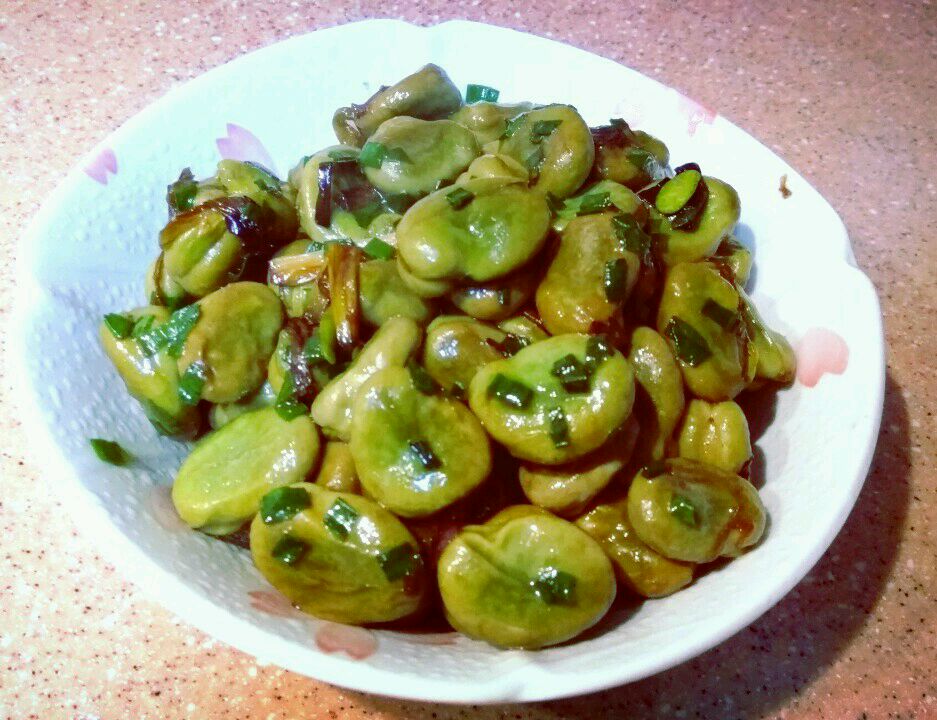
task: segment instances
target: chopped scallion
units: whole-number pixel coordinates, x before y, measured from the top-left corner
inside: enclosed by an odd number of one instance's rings
[[[406,152],[401,148],[389,147],[377,142],[367,142],[361,150],[358,156],[358,162],[362,167],[380,168],[385,161],[400,162],[409,163],[410,159]]]
[[[411,378],[416,389],[423,394],[429,395],[437,393],[440,389],[439,385],[435,381],[421,365],[412,360],[407,365]]]
[[[556,448],[561,448],[568,447],[570,443],[570,431],[568,418],[563,410],[558,407],[550,409],[548,415],[550,422],[549,430],[551,438]]]
[[[605,295],[609,302],[616,303],[620,302],[625,299],[628,291],[628,263],[623,257],[606,262],[604,270],[604,281]]]
[[[151,330],[155,321],[155,315],[144,315],[136,320],[132,329],[131,336],[137,339],[144,334]]]
[[[299,563],[311,549],[309,545],[301,540],[286,535],[276,543],[271,552],[272,557],[286,565],[291,566]]]
[[[104,315],[103,322],[112,335],[117,339],[125,339],[131,335],[135,324],[133,320],[123,314],[113,313]]]
[[[524,113],[515,117],[506,123],[505,130],[503,134],[503,138],[510,138],[519,128],[524,121],[526,116]]]
[[[475,197],[473,193],[461,187],[456,187],[456,188],[447,193],[446,196],[447,201],[452,208],[456,210],[460,210],[466,207]]]
[[[497,102],[500,95],[499,90],[488,86],[477,84],[468,84],[466,89],[465,98],[465,103],[470,104],[481,101],[490,102]]]
[[[311,507],[312,501],[308,492],[302,488],[286,486],[273,489],[261,498],[259,509],[260,517],[265,524],[273,524],[286,521],[292,518],[301,511]]]
[[[378,238],[373,238],[363,248],[364,251],[370,258],[386,260],[394,257],[394,247]]]
[[[725,330],[730,329],[739,319],[738,311],[727,308],[710,298],[708,298],[701,309],[701,314],[708,318]]]
[[[539,177],[540,169],[544,159],[544,153],[541,145],[527,156],[525,165],[531,180],[535,180]]]
[[[171,357],[178,358],[181,353],[184,342],[195,325],[200,315],[200,306],[196,303],[174,311],[167,322],[142,334],[137,340],[146,355],[151,356],[165,349]]]
[[[559,379],[565,390],[570,393],[585,393],[589,391],[591,374],[588,368],[574,355],[570,353],[555,361],[550,372]]]
[[[712,353],[705,338],[692,326],[678,317],[673,316],[665,328],[665,333],[673,342],[675,354],[679,360],[692,367],[696,367],[711,357]]]
[[[420,556],[416,549],[408,543],[403,543],[377,555],[377,560],[388,581],[392,582],[402,579],[415,571],[420,561]]]
[[[109,464],[117,466],[123,466],[127,464],[132,460],[132,456],[119,444],[116,442],[99,438],[91,438],[89,441],[91,447],[98,459]]]
[[[189,168],[185,168],[180,174],[179,178],[167,187],[167,194],[166,198],[168,206],[175,212],[181,212],[189,210],[194,206],[194,201],[198,191],[198,183],[194,180],[194,176]]]
[[[580,215],[596,213],[612,206],[611,194],[607,192],[592,193],[585,195],[580,199],[577,214]]]
[[[295,394],[295,381],[292,372],[288,370],[284,373],[281,386],[276,398],[274,409],[281,418],[288,421],[300,416],[307,414],[309,410],[307,406],[296,399]]]
[[[415,455],[425,469],[430,470],[439,469],[442,465],[440,459],[436,456],[428,442],[421,440],[413,440],[408,443],[411,453]]]
[[[360,516],[358,512],[347,502],[343,498],[339,498],[330,506],[323,519],[324,524],[331,534],[340,540],[345,540],[354,528],[357,523]]]
[[[531,128],[530,141],[536,144],[542,142],[543,139],[550,136],[561,123],[561,120],[541,120],[533,123]]]
[[[588,370],[593,371],[607,359],[613,356],[614,350],[605,337],[596,335],[591,337],[587,340],[585,358],[585,365]]]
[[[522,383],[499,373],[491,381],[487,393],[489,397],[494,397],[506,405],[518,409],[524,409],[529,406],[533,398],[533,391]]]
[[[573,603],[577,580],[574,575],[550,566],[540,570],[535,579],[530,582],[536,596],[548,605]]]
[[[178,396],[181,402],[187,406],[196,406],[201,398],[202,389],[207,379],[207,367],[204,361],[198,360],[191,363],[179,379],[178,392]]]
[[[698,520],[695,507],[691,501],[685,496],[679,494],[675,494],[671,496],[668,506],[669,511],[678,521],[687,526],[694,528],[698,526]]]

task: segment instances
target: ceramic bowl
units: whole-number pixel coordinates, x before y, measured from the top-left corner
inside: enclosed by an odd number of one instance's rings
[[[828,547],[853,505],[868,469],[880,421],[884,376],[881,316],[873,285],[855,265],[846,231],[835,211],[800,175],[771,151],[712,110],[614,62],[550,40],[481,24],[454,21],[426,29],[395,21],[368,21],[306,34],[248,54],[175,89],[121,127],[83,159],[49,198],[24,238],[21,299],[17,327],[23,412],[34,428],[32,451],[84,530],[99,541],[102,552],[167,608],[213,636],[261,659],[330,683],[369,692],[429,701],[480,702],[546,699],[585,693],[648,676],[707,650],[752,622],[793,587]],[[614,616],[583,640],[536,652],[499,650],[453,633],[421,635],[343,627],[295,612],[259,575],[246,552],[188,529],[176,517],[168,496],[172,478],[186,448],[156,434],[114,373],[96,341],[96,327],[102,314],[142,304],[144,270],[157,252],[157,233],[166,220],[165,187],[187,165],[199,176],[211,174],[220,157],[255,160],[284,175],[298,158],[334,141],[330,124],[333,108],[366,98],[382,83],[392,82],[431,61],[444,67],[460,88],[471,82],[498,87],[503,101],[571,102],[592,125],[617,116],[666,140],[675,165],[692,160],[738,189],[743,204],[739,236],[755,253],[754,297],[766,320],[789,336],[799,353],[799,377],[760,421],[772,420],[758,440],[766,481],[761,492],[771,518],[760,546],[667,599],[646,602],[627,616]],[[108,467],[94,458],[86,440],[97,435],[118,440],[140,460],[129,468]],[[785,174],[791,195],[783,198],[778,183]],[[361,52],[362,48],[385,48],[392,38],[393,52]]]

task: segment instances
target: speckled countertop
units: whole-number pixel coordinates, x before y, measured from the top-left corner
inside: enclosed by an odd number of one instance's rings
[[[845,528],[814,571],[773,610],[728,642],[695,660],[642,682],[585,698],[541,705],[457,708],[393,701],[344,691],[274,668],[210,639],[149,601],[105,563],[76,530],[41,463],[28,454],[30,439],[19,426],[3,363],[0,428],[0,718],[55,720],[373,718],[845,718],[937,718],[937,486],[934,405],[937,308],[937,180],[932,172],[937,156],[937,2],[599,2],[450,0],[293,2],[90,0],[3,0],[0,11],[0,314],[8,319],[16,281],[14,259],[18,234],[61,175],[100,139],[167,89],[244,52],[305,31],[368,17],[391,16],[428,24],[459,16],[532,31],[614,58],[686,93],[741,125],[797,167],[841,213],[851,234],[859,263],[874,280],[882,298],[889,352],[883,429],[869,479]]]

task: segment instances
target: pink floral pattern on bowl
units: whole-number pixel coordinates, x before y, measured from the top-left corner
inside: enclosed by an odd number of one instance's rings
[[[276,617],[298,619],[307,617],[290,604],[286,597],[279,593],[272,590],[254,590],[247,593],[250,599],[251,608]]]
[[[116,155],[110,148],[105,148],[98,153],[90,162],[83,167],[83,171],[91,178],[102,185],[108,185],[109,173],[116,175],[118,171],[118,167]]]
[[[227,135],[216,139],[217,148],[222,158],[243,161],[250,161],[258,164],[272,171],[276,170],[274,163],[269,153],[261,141],[247,129],[233,123],[227,123],[226,128]]]
[[[826,328],[810,328],[798,342],[795,351],[797,359],[797,380],[803,385],[810,388],[815,387],[824,374],[842,374],[847,369],[849,358],[849,347],[840,335]]]
[[[353,659],[362,660],[372,656],[377,649],[378,643],[376,635],[371,631],[365,628],[340,624],[331,622],[326,622],[317,629],[315,636],[315,641],[318,648],[325,653],[343,652]]]
[[[680,102],[680,108],[687,114],[687,131],[690,136],[693,137],[701,124],[712,124],[717,116],[718,112],[684,95],[681,95]]]

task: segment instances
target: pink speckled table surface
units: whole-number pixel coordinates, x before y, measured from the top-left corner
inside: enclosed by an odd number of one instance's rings
[[[848,524],[819,564],[787,598],[749,628],[702,657],[639,683],[579,699],[539,705],[461,708],[394,701],[347,692],[263,664],[198,632],[147,599],[109,567],[78,532],[18,422],[4,363],[0,397],[0,531],[0,718],[56,720],[374,718],[844,718],[937,718],[937,475],[934,471],[937,326],[937,180],[932,170],[937,158],[937,2],[641,2],[512,3],[483,0],[301,1],[199,0],[191,3],[96,0],[2,0],[0,14],[0,313],[8,319],[16,283],[15,259],[18,234],[62,174],[94,144],[169,88],[249,50],[310,30],[368,17],[391,16],[425,24],[465,17],[549,36],[618,60],[685,92],[747,129],[799,169],[840,212],[849,228],[858,260],[880,290],[889,345],[885,416],[871,474]]]

